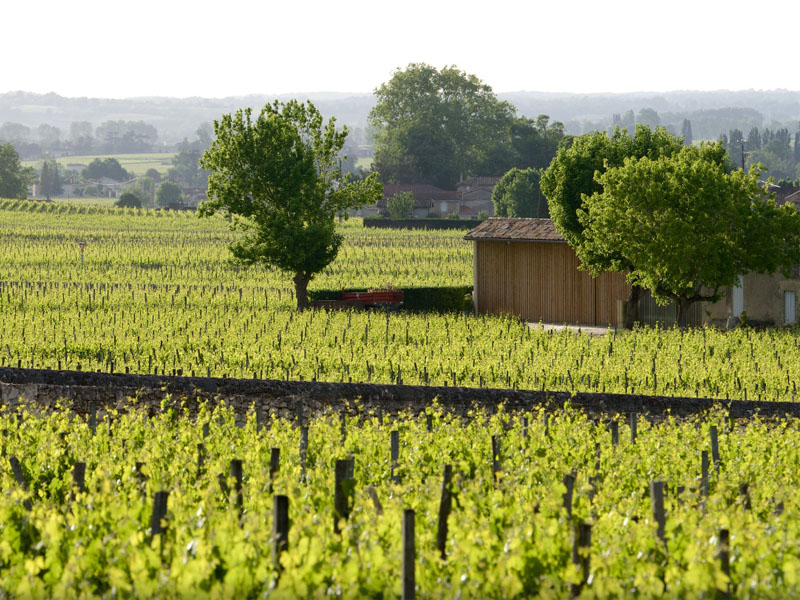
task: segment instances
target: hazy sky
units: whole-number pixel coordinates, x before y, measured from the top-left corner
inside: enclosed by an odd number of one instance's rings
[[[444,1],[435,0],[394,2],[371,0],[332,1],[148,0],[126,3],[91,0],[3,0],[0,23],[1,38],[5,51],[0,74],[0,91],[54,92],[66,96],[123,97],[156,95],[221,97],[236,95],[324,91],[369,92],[409,62],[427,62],[439,68],[450,63],[481,78],[497,91],[610,92],[732,89],[800,89],[796,26],[800,12],[798,0],[747,2],[740,0],[675,0],[657,3],[650,0]]]

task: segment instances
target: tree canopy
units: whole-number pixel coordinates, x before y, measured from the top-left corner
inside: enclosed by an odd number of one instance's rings
[[[351,181],[348,175],[342,174],[340,152],[347,137],[347,129],[337,130],[333,118],[325,123],[319,111],[309,102],[305,104],[293,100],[284,104],[277,101],[264,107],[254,120],[250,108],[225,115],[214,123],[215,138],[201,160],[201,166],[210,171],[208,192],[209,200],[200,206],[199,216],[207,216],[221,210],[234,216],[230,227],[245,234],[230,247],[234,257],[246,263],[275,267],[293,276],[298,309],[308,306],[307,289],[309,281],[335,258],[342,243],[342,235],[336,232],[334,217],[378,200],[382,195],[382,187],[375,173],[361,181]]]
[[[390,218],[395,219],[404,219],[412,217],[415,204],[415,198],[413,192],[399,192],[387,201],[387,211]]]
[[[35,175],[34,170],[29,167],[23,167],[21,163],[17,152],[11,143],[0,144],[0,198],[26,199],[27,195],[27,187],[34,181]]]
[[[83,179],[99,179],[106,177],[119,182],[125,181],[130,178],[130,174],[123,168],[117,159],[113,158],[104,158],[106,159],[95,158],[82,172]]]
[[[156,205],[163,207],[180,204],[183,202],[184,197],[182,189],[177,183],[170,181],[165,181],[159,185],[156,191],[155,198]]]
[[[526,217],[545,218],[549,217],[546,200],[540,189],[541,171],[533,168],[525,169],[513,168],[504,175],[493,189],[492,198],[496,215],[503,217]]]
[[[415,63],[394,73],[391,79],[376,89],[377,102],[370,114],[370,122],[374,130],[375,146],[374,166],[385,182],[406,183],[425,183],[452,190],[461,178],[472,176],[500,176],[512,167],[543,167],[548,164],[564,134],[563,125],[542,115],[535,120],[518,118],[512,105],[497,99],[490,86],[451,65],[439,70],[425,63]]]
[[[626,158],[648,157],[654,159],[675,154],[683,147],[681,139],[670,134],[663,127],[652,130],[648,126],[638,125],[633,136],[619,127],[610,135],[600,132],[578,136],[559,148],[552,162],[542,175],[541,188],[548,201],[549,212],[558,231],[575,250],[583,265],[594,272],[632,269],[633,265],[613,248],[585,244],[584,226],[578,218],[586,197],[602,191],[602,183],[595,175],[623,164]],[[625,327],[631,327],[638,318],[638,303],[641,291],[637,285],[633,285],[625,319]]]
[[[203,150],[202,143],[191,144],[184,140],[178,147],[178,152],[171,160],[173,166],[168,170],[167,177],[180,183],[187,187],[200,188],[206,189],[208,180],[208,171],[201,169],[199,163]]]
[[[44,195],[49,201],[52,195],[58,194],[61,190],[61,184],[57,162],[45,160],[42,165],[39,178],[39,182],[40,188],[39,195]]]
[[[135,194],[131,192],[125,192],[120,195],[119,199],[115,203],[115,207],[128,208],[141,208],[142,204],[140,198]]]
[[[748,272],[773,273],[781,269],[788,277],[792,266],[800,261],[800,216],[792,206],[777,207],[759,183],[759,171],[755,167],[747,174],[740,170],[730,172],[726,164],[724,148],[719,143],[700,147],[685,147],[671,155],[630,157],[621,164],[595,176],[601,190],[584,197],[584,207],[577,212],[583,228],[583,246],[588,254],[615,257],[611,270],[627,271],[630,284],[648,288],[659,303],[674,301],[678,304],[678,323],[685,326],[688,307],[693,301],[718,301],[722,287],[734,285],[739,275]],[[596,263],[589,265],[594,275],[602,271]]]
[[[158,138],[158,132],[154,126],[143,121],[108,120],[104,122],[96,128],[95,133],[97,140],[101,143],[103,151],[109,153],[134,153],[151,151]]]

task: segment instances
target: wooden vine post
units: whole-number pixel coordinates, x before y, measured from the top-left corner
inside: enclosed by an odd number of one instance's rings
[[[717,475],[719,475],[720,471],[720,459],[718,437],[718,430],[717,426],[710,426],[710,441],[711,445],[712,459]]]
[[[339,534],[340,530],[339,519],[347,520],[349,517],[349,505],[347,491],[345,490],[346,482],[352,478],[353,470],[353,459],[341,459],[335,461],[335,478],[334,501],[334,533]]]
[[[269,471],[269,476],[270,480],[269,487],[270,493],[272,493],[274,482],[276,478],[279,471],[280,465],[280,448],[271,448]]]
[[[720,566],[722,571],[727,579],[726,586],[721,595],[724,598],[730,598],[731,589],[730,576],[730,539],[729,530],[725,528],[720,530],[719,534],[718,549],[718,557],[720,561]]]
[[[399,434],[398,430],[392,430],[390,433],[390,443],[391,473],[390,477],[392,482],[396,484],[399,483],[399,477],[397,472],[399,464]]]
[[[612,420],[609,424],[609,429],[611,437],[612,446],[616,447],[619,442],[619,436],[618,425],[617,421]]]
[[[76,491],[77,489],[77,493],[85,493],[85,478],[86,462],[77,462],[73,464],[72,475],[72,483],[71,500],[74,501]]]
[[[153,503],[153,507],[151,517],[151,543],[155,536],[163,534],[165,530],[164,519],[166,518],[167,508],[167,504],[169,492],[161,490],[155,493]]]
[[[273,499],[273,528],[272,533],[273,541],[272,554],[274,567],[279,574],[282,570],[280,559],[282,553],[288,549],[289,521],[289,500],[287,495],[275,495]]]
[[[573,598],[579,596],[584,586],[588,581],[590,569],[591,525],[583,522],[575,523],[572,552],[572,564],[578,567],[581,575],[581,579],[580,583],[571,585],[570,594]]]
[[[231,459],[230,464],[230,475],[234,482],[234,495],[233,502],[238,512],[240,519],[243,513],[243,493],[242,488],[243,472],[242,461],[239,459]]]
[[[452,495],[450,490],[450,486],[452,478],[452,465],[449,464],[444,466],[442,487],[439,511],[437,531],[437,548],[443,561],[446,559],[446,543],[448,535],[448,518],[452,508]]]
[[[402,600],[415,600],[416,596],[415,565],[416,556],[415,545],[415,511],[412,509],[404,509],[403,513],[402,530]]]
[[[562,481],[566,489],[566,490],[562,497],[563,499],[563,506],[566,511],[569,518],[572,518],[572,509],[573,491],[576,478],[575,473],[568,473],[563,477]]]
[[[650,481],[650,487],[651,508],[654,520],[657,525],[657,537],[663,542],[665,542],[665,524],[666,520],[664,502],[664,481]]]

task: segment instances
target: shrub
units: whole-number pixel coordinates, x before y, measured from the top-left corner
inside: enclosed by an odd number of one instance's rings
[[[183,200],[183,193],[181,187],[176,183],[169,181],[167,181],[160,184],[156,193],[156,202],[159,206],[164,207],[171,205],[181,204]]]
[[[119,199],[115,202],[115,206],[121,208],[141,208],[142,204],[138,196],[131,192],[125,192],[120,195]]]
[[[415,199],[413,193],[409,192],[401,192],[394,195],[387,203],[387,210],[390,218],[395,219],[405,219],[413,216],[413,211],[415,203]]]

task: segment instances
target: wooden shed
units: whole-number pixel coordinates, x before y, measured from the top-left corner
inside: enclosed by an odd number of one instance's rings
[[[622,326],[624,322],[624,306],[630,294],[630,287],[622,273],[605,272],[594,279],[588,271],[578,269],[580,262],[575,253],[558,232],[551,219],[489,218],[466,235],[465,239],[474,241],[474,299],[476,310],[481,313],[511,314],[532,322],[543,322],[606,326]],[[653,325],[657,323],[668,326],[676,322],[676,305],[658,306],[648,292],[643,292],[639,304],[639,322]],[[689,325],[701,325],[705,320],[706,303],[693,303],[689,313]]]
[[[582,324],[603,326],[617,325],[623,301],[627,299],[630,289],[622,273],[604,273],[594,279],[588,272],[579,269],[579,261],[575,253],[558,232],[550,219],[490,218],[466,235],[465,239],[474,241],[474,299],[477,311],[481,313],[502,313],[515,315],[529,321]]]

